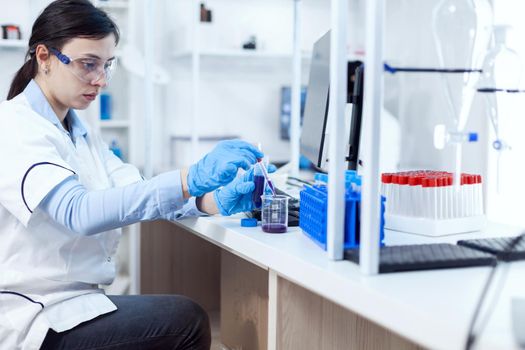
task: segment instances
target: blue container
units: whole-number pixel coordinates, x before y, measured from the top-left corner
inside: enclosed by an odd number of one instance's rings
[[[121,148],[119,146],[117,141],[116,140],[112,140],[110,147],[110,149],[115,155],[116,156],[122,160],[123,159],[122,152]]]
[[[103,120],[107,120],[111,119],[111,107],[112,109],[111,102],[111,95],[106,92],[103,92],[100,96],[100,119]]]
[[[316,185],[312,186],[306,185],[300,193],[300,210],[299,225],[305,234],[313,240],[325,250],[327,242],[327,190],[326,185]],[[347,182],[345,206],[345,221],[344,244],[345,249],[355,248],[359,246],[360,238],[360,214],[361,196],[360,192],[352,190],[352,185],[354,181]],[[381,196],[380,244],[383,245],[384,237],[384,222],[385,198]]]

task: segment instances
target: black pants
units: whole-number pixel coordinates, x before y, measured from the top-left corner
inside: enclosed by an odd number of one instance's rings
[[[211,341],[209,321],[207,314],[200,306],[188,298],[174,295],[156,296],[142,295],[138,296],[108,296],[119,309],[111,313],[103,315],[79,325],[70,330],[59,333],[49,330],[42,346],[41,350],[54,349],[82,350],[87,349],[125,349],[129,350],[140,349],[176,349],[209,350]]]

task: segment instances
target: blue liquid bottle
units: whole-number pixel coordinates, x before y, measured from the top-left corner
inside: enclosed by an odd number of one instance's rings
[[[110,120],[111,118],[111,113],[112,105],[111,96],[107,91],[103,91],[100,95],[100,119],[103,120]]]

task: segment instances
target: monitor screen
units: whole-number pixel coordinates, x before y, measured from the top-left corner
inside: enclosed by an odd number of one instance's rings
[[[330,32],[327,32],[314,44],[310,69],[310,73],[307,93],[306,98],[300,146],[301,153],[305,156],[316,166],[320,168],[322,164],[322,158],[328,108],[328,98],[330,75]]]
[[[328,142],[327,127],[329,99],[330,69],[330,30],[314,44],[310,72],[301,136],[301,153],[309,159],[318,169],[322,170],[326,168]],[[355,169],[358,161],[359,138],[361,129],[363,67],[361,61],[348,61],[347,102],[353,104],[351,117],[346,118],[347,123],[343,126],[347,130],[349,137],[349,151],[347,159],[349,169]]]

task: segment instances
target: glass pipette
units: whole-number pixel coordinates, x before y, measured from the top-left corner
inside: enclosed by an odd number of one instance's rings
[[[257,164],[258,164],[269,187],[271,191],[273,196],[275,196],[276,195],[275,190],[273,184],[270,179],[266,168],[263,163],[262,159],[258,158],[257,160]]]
[[[261,158],[257,158],[257,164],[258,164],[269,187],[271,191],[273,196],[277,195],[276,194],[273,184],[270,179],[266,168],[263,162],[263,159]],[[257,145],[257,148],[260,150],[258,151],[262,151],[262,147],[260,141]]]

